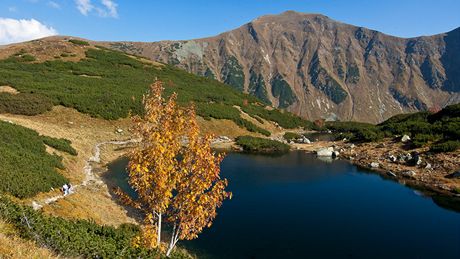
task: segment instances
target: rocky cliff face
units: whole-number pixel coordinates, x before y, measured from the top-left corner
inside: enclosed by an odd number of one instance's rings
[[[460,102],[460,28],[447,33],[426,37],[419,37],[406,39],[391,36],[372,30],[341,23],[322,15],[298,13],[290,11],[277,15],[263,16],[237,29],[209,38],[184,41],[166,41],[150,43],[130,42],[104,42],[106,46],[167,63],[174,64],[191,72],[216,79],[231,85],[239,90],[251,93],[267,103],[276,107],[285,108],[297,114],[310,119],[320,118],[374,122],[379,122],[395,114],[442,107],[448,104]]]

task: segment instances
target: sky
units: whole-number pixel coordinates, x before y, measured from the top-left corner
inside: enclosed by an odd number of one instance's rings
[[[29,40],[56,34],[74,36],[95,40],[120,41],[149,41],[191,39],[212,36],[238,27],[262,15],[277,14],[290,10],[307,13],[320,13],[339,21],[380,31],[394,36],[409,37],[442,33],[460,27],[460,0],[296,0],[171,0],[167,1],[155,0],[0,0],[0,44],[5,44]]]

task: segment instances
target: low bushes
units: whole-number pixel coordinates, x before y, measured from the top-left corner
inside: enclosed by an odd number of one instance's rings
[[[71,39],[68,41],[76,45],[85,46],[89,46],[90,44],[86,41],[75,39]]]
[[[283,136],[284,139],[289,142],[289,141],[293,141],[298,139],[302,136],[296,133],[290,132],[286,132]]]
[[[54,106],[50,99],[40,95],[25,93],[16,94],[4,93],[0,93],[0,113],[8,113],[15,114],[26,115],[30,116],[40,114],[50,110]]]
[[[450,141],[443,142],[435,144],[430,148],[430,151],[437,153],[446,152],[450,152],[455,151],[460,148],[460,141],[454,141],[450,140]]]
[[[267,139],[248,136],[241,136],[236,139],[236,144],[242,147],[244,151],[248,152],[259,153],[284,153],[288,152],[290,148],[289,145],[282,143],[278,141]]]
[[[341,135],[340,134],[340,138],[348,138],[352,141],[363,142],[368,142],[381,140],[385,136],[383,132],[379,128],[374,125],[366,123],[354,122],[326,122],[326,128],[327,128],[337,133],[337,132],[342,133],[346,133]]]
[[[95,258],[167,258],[154,250],[148,250],[141,248],[136,248],[132,246],[132,240],[139,232],[139,227],[131,224],[123,224],[117,228],[109,226],[102,226],[90,221],[84,220],[73,221],[60,218],[47,216],[38,211],[35,211],[30,208],[16,204],[4,196],[0,195],[0,218],[14,226],[18,231],[22,238],[33,240],[38,244],[51,249],[61,255],[72,257]],[[191,258],[187,253],[180,249],[178,249],[173,253],[172,258]]]
[[[46,136],[41,136],[43,142],[47,145],[56,149],[60,151],[67,152],[67,153],[75,156],[78,154],[76,150],[71,146],[71,141],[61,138],[59,139]]]
[[[431,151],[436,152],[450,152],[459,149],[460,137],[460,103],[446,107],[437,113],[433,114],[426,112],[421,112],[409,114],[402,114],[394,116],[379,125],[374,125],[365,123],[351,122],[328,122],[326,125],[327,128],[336,132],[345,133],[340,136],[342,137],[346,134],[353,141],[359,141],[368,142],[377,141],[385,137],[407,134],[412,138],[411,146],[415,148],[431,145]]]
[[[46,192],[53,188],[61,186],[69,181],[55,170],[63,167],[60,157],[47,153],[46,149],[41,137],[35,131],[16,125],[0,121],[0,192],[6,192],[20,198],[30,197],[40,192]]]

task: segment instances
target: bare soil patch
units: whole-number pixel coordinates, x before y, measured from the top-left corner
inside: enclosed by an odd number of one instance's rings
[[[18,91],[14,88],[10,86],[6,85],[2,86],[0,86],[0,93],[7,93],[15,95],[20,93],[18,92],[20,91]]]

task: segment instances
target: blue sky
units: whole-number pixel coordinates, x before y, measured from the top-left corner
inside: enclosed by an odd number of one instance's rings
[[[210,36],[235,28],[259,16],[266,14],[276,14],[288,10],[310,13],[320,13],[340,21],[381,31],[388,34],[405,37],[434,34],[449,31],[460,26],[460,0],[366,0],[277,0],[236,0],[230,1],[178,0],[174,1],[144,0],[6,0],[0,0],[0,44],[46,35],[56,34],[77,36],[95,40],[112,40],[155,41],[169,39],[189,39]]]

